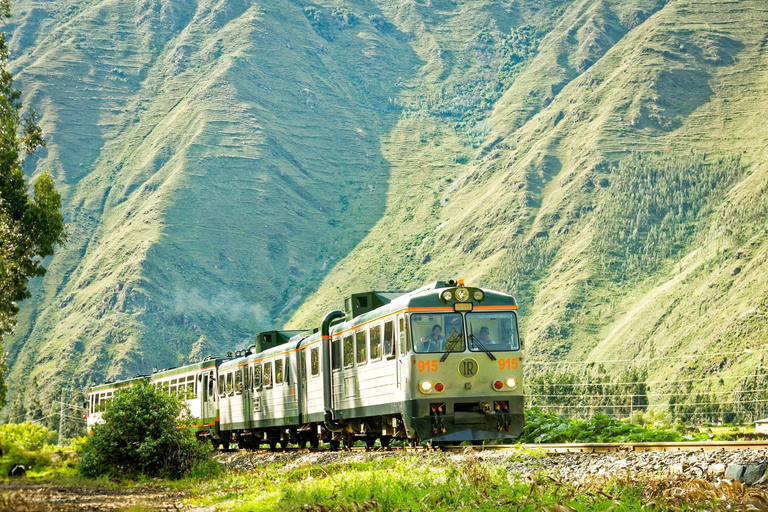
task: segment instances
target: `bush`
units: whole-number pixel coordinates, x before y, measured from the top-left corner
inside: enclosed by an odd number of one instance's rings
[[[42,449],[45,444],[51,444],[56,441],[55,437],[56,433],[49,430],[43,426],[30,422],[21,423],[19,424],[9,423],[0,426],[0,445],[4,450],[8,450],[10,446],[14,446],[22,450],[29,451],[37,451]]]
[[[27,471],[41,471],[48,467],[52,466],[54,452],[51,445],[47,445],[44,449],[30,450],[25,450],[16,445],[10,444],[5,451],[0,466],[0,473],[5,476],[10,468],[18,464],[23,465]]]
[[[569,442],[590,443],[629,442],[677,442],[685,440],[681,435],[664,427],[645,427],[632,423],[628,423],[599,414],[585,421],[574,419],[565,419],[549,413],[545,413],[534,407],[526,412],[526,422],[520,441],[527,443],[565,443]],[[705,438],[703,434],[698,438]]]
[[[187,429],[179,428],[188,417],[188,412],[180,398],[167,395],[146,383],[141,383],[116,392],[108,408],[103,415],[103,423],[94,426],[93,433],[81,446],[80,474],[89,477],[104,476],[126,478],[135,478],[139,476],[177,478],[187,475],[197,466],[209,459],[211,448],[198,442],[193,432]]]

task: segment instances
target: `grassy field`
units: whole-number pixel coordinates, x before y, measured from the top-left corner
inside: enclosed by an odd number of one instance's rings
[[[560,480],[545,472],[518,474],[514,469],[521,463],[534,464],[541,455],[521,450],[502,457],[451,456],[439,453],[415,454],[377,454],[253,455],[256,461],[251,469],[232,469],[171,482],[162,480],[132,481],[86,480],[59,472],[55,474],[33,474],[31,480],[0,481],[0,504],[30,511],[45,510],[55,502],[59,510],[74,510],[84,505],[136,512],[173,509],[186,510],[280,511],[285,510],[322,511],[489,510],[551,511],[557,512],[615,510],[693,511],[722,510],[759,505],[765,497],[764,491],[729,482],[685,481],[665,475],[588,476],[580,479]]]

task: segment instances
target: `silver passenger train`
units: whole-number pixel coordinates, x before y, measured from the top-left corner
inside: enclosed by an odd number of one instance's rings
[[[95,386],[89,393],[88,429],[100,419],[115,390],[142,380],[182,397],[189,405],[197,435],[227,448],[234,443],[243,448],[294,444],[316,446],[325,441],[335,448],[361,440],[372,447],[377,439],[386,447],[392,439],[450,443],[517,438],[523,430],[524,419],[522,355],[517,323],[517,305],[512,295],[466,286],[461,281],[436,282],[409,293],[372,292],[356,294],[345,301],[345,311],[328,312],[314,331],[270,331],[257,334],[256,344],[230,358],[216,358],[123,381]]]

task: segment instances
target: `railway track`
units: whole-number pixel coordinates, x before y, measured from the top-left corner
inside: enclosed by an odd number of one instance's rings
[[[379,447],[371,449],[360,447],[354,447],[346,451],[361,452],[397,451],[404,452],[441,451],[455,453],[467,451],[502,451],[523,448],[529,450],[535,450],[547,453],[585,453],[640,452],[674,451],[757,450],[768,449],[768,439],[759,441],[712,441],[619,443],[575,443],[541,444],[499,445],[492,444],[481,446],[473,446],[453,445],[433,447],[420,446],[415,448],[411,447],[392,447],[388,450]],[[313,449],[290,447],[274,451],[299,453],[326,452],[330,450],[323,448]],[[267,453],[272,450],[239,450],[243,452],[258,452]]]
[[[768,441],[762,440],[760,441],[711,441],[667,442],[615,443],[574,443],[552,444],[526,444],[521,446],[526,448],[543,450],[548,453],[572,453],[581,452],[600,453],[632,451],[636,452],[647,451],[710,451],[722,449],[727,450],[757,450],[768,449]]]

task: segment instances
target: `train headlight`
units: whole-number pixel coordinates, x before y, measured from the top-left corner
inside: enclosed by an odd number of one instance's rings
[[[433,385],[431,381],[427,380],[422,380],[424,381],[419,382],[419,390],[423,393],[428,393],[433,389]]]
[[[465,288],[458,288],[455,292],[455,294],[457,301],[464,302],[468,300],[470,295],[468,290]]]
[[[480,290],[476,290],[473,295],[474,300],[478,301],[482,301],[484,298],[484,292]]]
[[[452,291],[444,291],[442,295],[443,300],[448,301],[450,301],[451,300],[453,296],[451,292]]]
[[[517,385],[517,381],[515,377],[510,377],[506,379],[505,384],[507,388],[511,389],[515,389]]]

